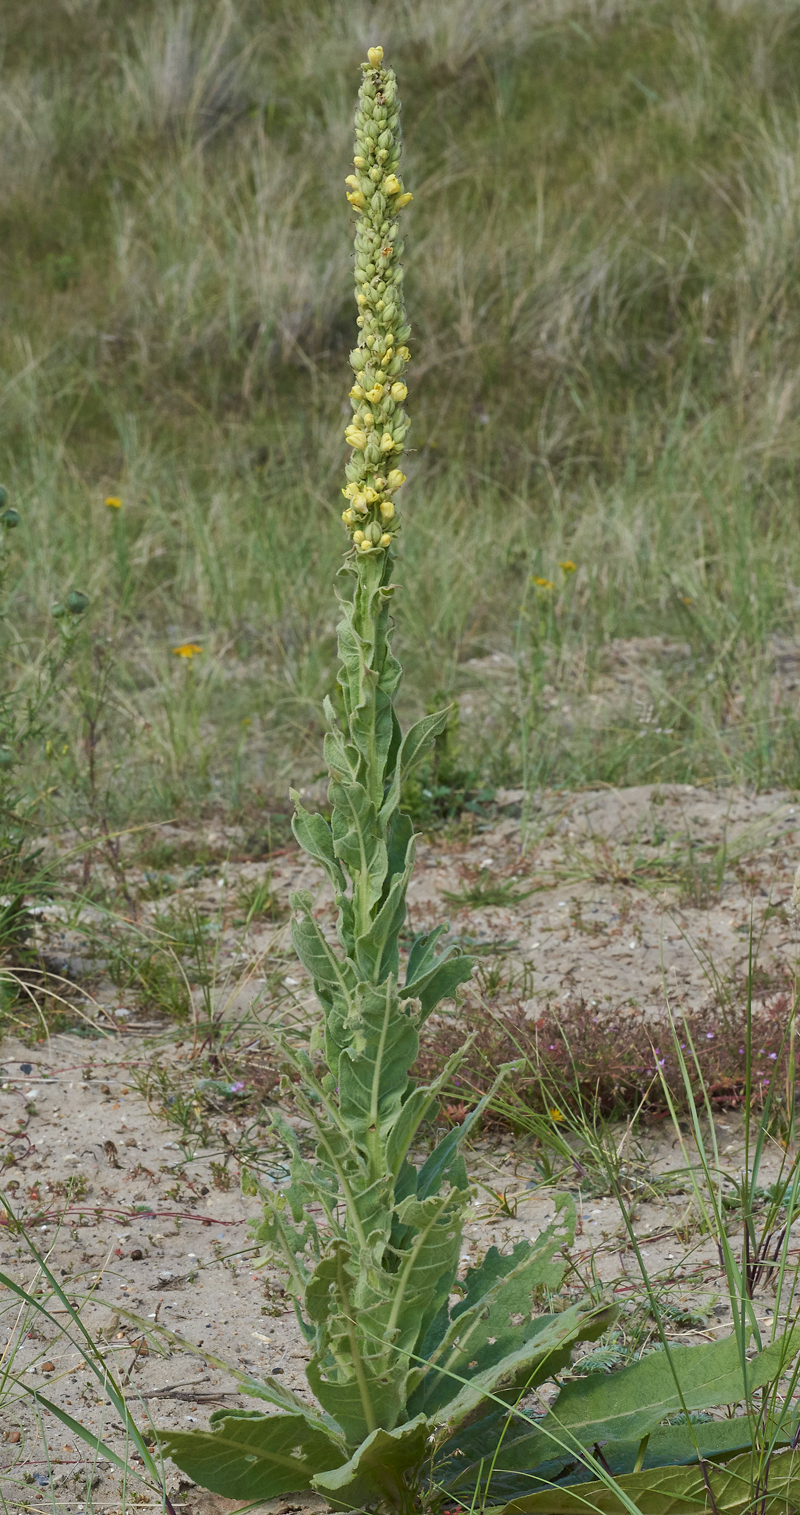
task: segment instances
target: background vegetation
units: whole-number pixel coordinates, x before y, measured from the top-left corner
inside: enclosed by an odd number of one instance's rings
[[[406,110],[407,292],[413,327],[411,462],[398,637],[410,707],[457,697],[461,723],[451,736],[445,787],[710,779],[796,785],[800,771],[800,730],[788,667],[800,617],[797,454],[800,431],[800,24],[790,0],[377,0],[261,1],[7,0],[0,23],[1,472],[22,522],[14,534],[4,660],[21,687],[38,677],[51,635],[50,606],[76,585],[93,604],[53,734],[26,761],[26,777],[61,815],[101,811],[108,825],[204,804],[236,813],[319,773],[320,701],[335,681],[333,571],[345,544],[339,519],[349,347],[354,333],[350,218],[344,200],[358,59],[379,38],[398,73]],[[639,657],[639,685],[614,681],[621,641]]]

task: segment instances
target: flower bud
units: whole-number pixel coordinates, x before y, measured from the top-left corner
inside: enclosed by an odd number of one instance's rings
[[[365,433],[353,427],[348,427],[345,432],[345,438],[349,446],[358,450],[364,450],[367,443],[367,438]]]
[[[380,451],[384,453],[392,450],[394,446],[394,439],[391,433],[385,431],[382,435],[379,443]]]
[[[381,502],[380,509],[381,516],[386,523],[395,517],[395,507],[392,501],[386,500]]]
[[[88,607],[89,603],[88,596],[84,593],[73,589],[66,597],[65,605],[68,612],[72,615],[77,616],[83,614]]]
[[[396,382],[391,387],[391,397],[398,403],[402,403],[407,397],[408,391],[406,385],[401,382]]]
[[[380,547],[386,548],[391,545],[392,539],[391,535],[388,533],[383,533],[380,538]]]
[[[371,66],[375,68],[379,67],[383,58],[383,50],[382,46],[373,46],[368,49],[367,57]]]
[[[380,528],[376,522],[371,522],[365,532],[365,537],[373,546],[377,546],[380,542],[382,533]]]
[[[353,160],[355,168],[363,169],[366,165],[367,160],[362,155],[356,155]]]
[[[373,504],[379,499],[377,492],[372,487],[367,487],[364,491],[364,496],[366,500],[367,504]]]
[[[358,190],[347,194],[346,198],[356,210],[363,210],[367,203],[362,191]]]
[[[358,530],[353,533],[353,540],[356,545],[360,545],[364,540],[364,532]]]
[[[351,174],[346,177],[344,182],[352,189],[357,190],[360,188],[360,184],[359,180],[355,175]]]
[[[362,348],[358,348],[350,352],[349,359],[351,367],[357,372],[364,368],[367,360],[367,355]]]
[[[343,511],[341,517],[343,522],[347,525],[352,525],[356,518],[353,511],[348,509]]]
[[[387,478],[386,485],[389,489],[394,490],[399,489],[406,481],[406,475],[399,469],[394,468],[390,471]]]
[[[391,196],[399,194],[403,188],[394,173],[388,175],[384,181],[383,189],[385,194]]]
[[[405,346],[400,346],[397,350],[397,356],[403,359],[403,361],[408,361],[411,355],[409,349]]]
[[[358,550],[363,553],[369,552],[371,545],[368,541],[364,540],[358,544]]]

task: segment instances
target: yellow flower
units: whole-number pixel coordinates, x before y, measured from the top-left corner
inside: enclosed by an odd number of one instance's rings
[[[366,540],[362,540],[358,545],[360,551],[365,552],[369,551],[371,547],[371,543]]]
[[[173,648],[173,654],[183,658],[190,659],[204,651],[201,646],[192,642],[188,642]]]
[[[353,160],[355,168],[362,169],[366,166],[367,161],[362,155],[356,155]]]
[[[362,210],[366,205],[366,200],[363,194],[359,189],[351,193],[348,193],[346,197],[353,207],[358,210]]]
[[[354,384],[349,393],[350,397],[359,401],[364,397],[364,391],[360,384]]]
[[[564,1121],[564,1115],[557,1107],[553,1107],[548,1112],[551,1119],[556,1122]]]
[[[547,591],[554,589],[555,585],[553,581],[542,577],[533,577],[532,581],[535,586],[544,590]]]
[[[400,193],[402,189],[402,185],[395,174],[391,172],[384,181],[383,186],[384,193],[388,195],[395,195]]]
[[[396,382],[391,387],[391,396],[394,401],[401,404],[407,397],[408,391],[406,385],[401,382]]]
[[[410,358],[410,351],[407,346],[403,345],[397,348],[397,356],[404,361],[408,361]]]
[[[379,447],[382,452],[390,452],[394,447],[394,440],[391,434],[386,430],[382,435],[380,440]]]
[[[576,572],[577,566],[572,560],[566,560],[562,561],[560,559],[558,565],[566,575]]]
[[[359,179],[353,174],[347,176],[344,182],[353,190],[359,190],[360,186]]]
[[[379,67],[382,61],[383,55],[383,50],[382,46],[373,46],[368,49],[367,56],[369,62],[372,67]]]
[[[395,517],[395,507],[392,501],[383,501],[380,506],[381,515],[384,521],[389,521]]]
[[[406,480],[406,475],[399,469],[392,469],[387,476],[386,487],[392,490],[396,490],[402,486]]]
[[[392,538],[389,533],[382,533],[380,540],[380,545],[385,548],[391,544]]]
[[[382,398],[383,392],[383,386],[377,383],[370,390],[366,392],[365,396],[371,403],[375,404]]]
[[[350,446],[358,450],[363,450],[366,446],[366,433],[353,426],[348,426],[345,432],[345,439]]]
[[[368,486],[364,491],[364,496],[367,503],[372,504],[378,500],[378,494],[373,488]]]
[[[353,540],[355,544],[360,546],[364,541],[364,533],[360,530],[353,533]]]
[[[405,192],[399,196],[395,204],[394,209],[399,210],[405,207],[409,203],[410,203],[413,197],[410,192]]]
[[[121,499],[122,498],[110,496],[105,498],[104,504],[108,507],[117,510],[121,509],[123,503]]]

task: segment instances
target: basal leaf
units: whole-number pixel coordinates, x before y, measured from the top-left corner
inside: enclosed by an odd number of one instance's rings
[[[313,1487],[326,1498],[333,1509],[351,1511],[376,1502],[386,1502],[390,1507],[405,1508],[409,1491],[403,1488],[405,1475],[419,1466],[425,1456],[428,1428],[425,1416],[420,1416],[392,1430],[375,1429],[347,1463],[329,1472],[320,1472],[313,1481]]]
[[[773,1380],[800,1349],[800,1326],[748,1361],[746,1387],[739,1344],[735,1334],[716,1342],[652,1352],[613,1375],[594,1374],[566,1384],[548,1414],[524,1439],[527,1445],[518,1453],[530,1467],[557,1448],[577,1449],[608,1441],[640,1439],[655,1430],[667,1416],[686,1410],[702,1410],[738,1402],[755,1389]]]
[[[800,1458],[789,1449],[764,1460],[750,1452],[719,1465],[705,1463],[705,1474],[699,1466],[660,1468],[620,1477],[612,1487],[598,1480],[571,1487],[548,1486],[541,1491],[492,1509],[492,1515],[605,1515],[630,1515],[631,1506],[643,1515],[701,1515],[712,1508],[720,1515],[744,1515],[757,1510],[759,1515],[784,1515],[800,1507]]]
[[[302,1413],[265,1416],[254,1411],[234,1410],[212,1417],[212,1429],[208,1431],[167,1431],[160,1433],[162,1449],[188,1477],[213,1492],[244,1500],[269,1499],[310,1488],[317,1473],[340,1466],[345,1456],[342,1445],[308,1421]]]
[[[393,1425],[405,1412],[402,1397],[403,1378],[387,1372],[377,1376],[365,1365],[362,1384],[354,1376],[346,1380],[344,1376],[325,1378],[316,1360],[307,1365],[306,1374],[310,1387],[321,1405],[341,1427],[349,1450],[359,1447],[378,1424]]]

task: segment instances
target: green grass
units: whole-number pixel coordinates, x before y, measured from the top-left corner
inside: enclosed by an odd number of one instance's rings
[[[50,738],[26,767],[46,820],[110,827],[203,806],[246,815],[319,773],[320,700],[335,684],[333,572],[346,543],[339,520],[344,414],[355,313],[349,268],[352,228],[343,185],[351,150],[350,109],[364,42],[381,40],[398,72],[406,111],[407,295],[413,328],[411,464],[398,604],[398,650],[406,667],[405,704],[422,711],[436,690],[460,702],[459,738],[473,785],[667,781],[799,784],[800,730],[791,689],[772,675],[777,637],[791,644],[800,623],[800,540],[796,527],[800,330],[800,26],[785,0],[624,0],[610,7],[579,0],[412,0],[404,7],[332,1],[228,5],[8,0],[2,18],[0,213],[0,451],[3,479],[23,521],[15,533],[4,661],[24,686],[41,665],[52,603],[76,585],[92,595],[91,618]],[[645,650],[637,688],[609,687],[615,640],[657,637],[678,651]],[[192,640],[203,654],[180,660],[171,649]]]

